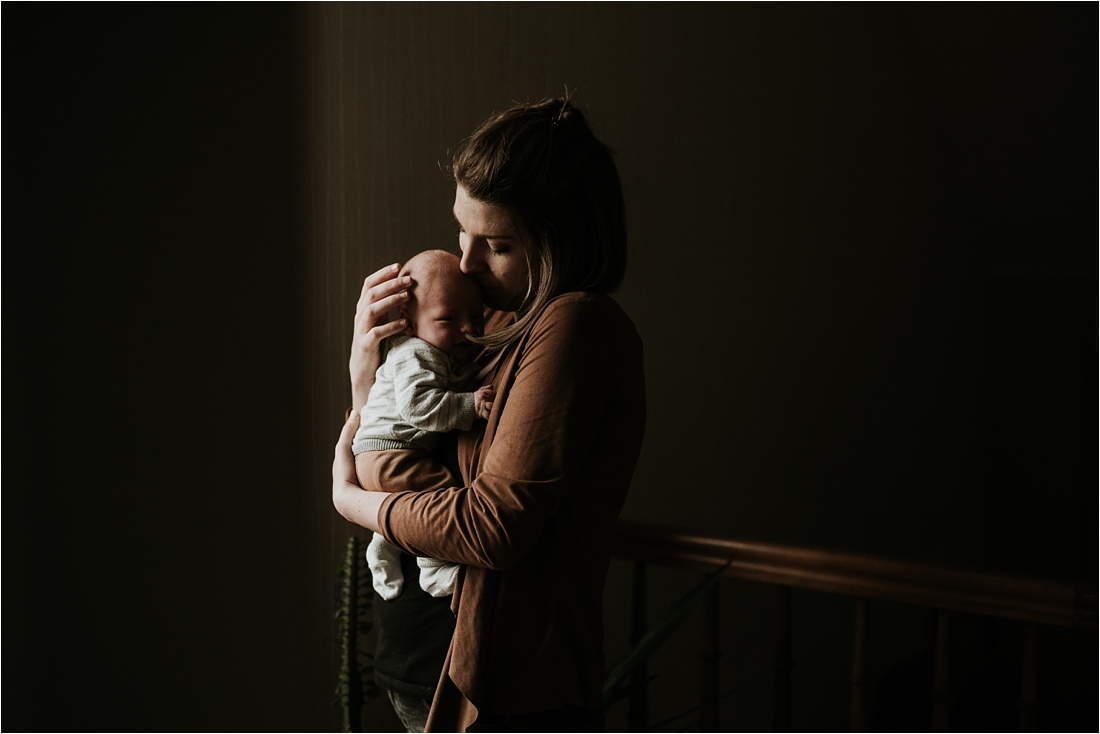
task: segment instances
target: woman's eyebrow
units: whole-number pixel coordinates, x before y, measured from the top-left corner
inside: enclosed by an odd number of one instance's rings
[[[498,240],[518,240],[517,236],[513,234],[503,234],[484,234],[478,235],[481,239]],[[456,211],[452,208],[452,219],[461,227],[463,226],[457,215]]]

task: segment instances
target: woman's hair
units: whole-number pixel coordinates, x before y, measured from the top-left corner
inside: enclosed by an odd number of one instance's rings
[[[612,292],[619,286],[626,272],[627,240],[623,193],[611,150],[595,137],[581,111],[567,98],[548,98],[536,103],[516,105],[489,118],[464,141],[454,154],[451,169],[456,183],[474,199],[504,209],[527,244],[530,278],[527,296],[519,308],[515,324],[480,341],[492,348],[501,348],[523,334],[549,300],[568,291]]]

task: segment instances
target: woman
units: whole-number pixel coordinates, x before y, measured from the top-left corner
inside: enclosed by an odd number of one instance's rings
[[[337,445],[333,468],[333,504],[346,519],[378,533],[410,555],[428,556],[464,564],[452,602],[454,632],[432,704],[427,731],[591,731],[599,725],[603,677],[602,598],[613,531],[636,464],[644,431],[645,407],[642,343],[631,321],[609,296],[626,274],[626,228],[621,187],[611,153],[592,133],[583,115],[566,99],[551,99],[530,105],[518,105],[489,119],[460,146],[452,165],[462,270],[479,280],[487,306],[510,315],[505,325],[482,339],[495,360],[484,381],[494,386],[497,398],[488,421],[457,437],[457,465],[465,486],[417,492],[401,491],[410,478],[393,477],[392,493],[362,492],[356,482],[349,444],[379,358],[379,343],[404,325],[384,323],[384,314],[406,296],[392,269],[368,277],[358,306],[350,365],[354,408]]]

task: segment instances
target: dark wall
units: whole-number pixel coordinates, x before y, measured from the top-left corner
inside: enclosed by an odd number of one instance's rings
[[[1096,579],[1094,376],[1096,372],[1096,13],[1090,4],[783,6],[724,4],[327,4],[297,5],[7,5],[4,194],[9,271],[8,448],[10,484],[5,517],[5,730],[312,730],[336,728],[330,600],[336,560],[351,529],[326,501],[331,444],[349,398],[344,374],[351,313],[362,277],[383,264],[453,240],[449,185],[437,162],[493,108],[570,88],[618,154],[630,215],[633,263],[620,297],[646,339],[651,412],[644,455],[625,515],[726,533],[1044,575]],[[753,648],[771,608],[741,588],[728,612],[722,634],[743,647],[722,661],[741,686],[727,701],[739,716],[766,696],[768,651]],[[799,616],[799,643],[844,655],[845,614],[811,599],[812,617]],[[832,690],[800,678],[801,728],[828,727]],[[1096,721],[1094,678],[1062,699],[1077,721]],[[659,575],[653,583],[656,611],[687,582]],[[889,642],[880,672],[909,662]],[[664,673],[662,689],[690,680],[693,674]],[[1094,644],[1079,669],[1096,675]]]
[[[314,730],[319,706],[304,693],[303,679],[329,679],[316,669],[325,644],[304,634],[303,580],[316,572],[306,567],[308,528],[303,525],[298,327],[295,273],[299,224],[295,76],[298,72],[296,7],[189,5],[5,5],[4,236],[8,269],[5,450],[9,463],[4,519],[4,730],[151,731]]]
[[[629,215],[632,263],[619,297],[645,338],[650,410],[646,440],[624,516],[748,537],[1046,576],[1096,578],[1091,378],[1096,366],[1096,241],[1094,12],[1076,5],[861,5],[460,3],[316,5],[310,15],[312,187],[310,266],[311,425],[324,425],[346,402],[347,321],[364,274],[427,247],[453,242],[452,183],[437,172],[449,149],[495,108],[570,88],[618,155]],[[808,594],[796,599],[796,728],[813,729],[843,721],[852,611]],[[723,703],[724,720],[757,729],[769,727],[772,606],[737,584],[723,596],[724,684],[735,681]],[[874,609],[875,675],[885,678],[927,662],[927,620]],[[1096,717],[1093,645],[1061,678],[1069,653],[1046,646],[1044,678],[1062,697],[1044,711]],[[672,715],[694,696],[694,624],[660,656],[654,716]],[[626,571],[615,565],[609,587],[610,656],[622,654]],[[658,576],[650,598],[655,615],[690,583],[682,577]],[[332,437],[318,431],[311,444],[312,465],[326,462]],[[350,529],[337,521],[326,526],[332,556]],[[983,669],[999,668],[987,645],[971,652]],[[931,725],[902,715],[900,727],[919,730]],[[995,633],[990,644],[1017,650]]]

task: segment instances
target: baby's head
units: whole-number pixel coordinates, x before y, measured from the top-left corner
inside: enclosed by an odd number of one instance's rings
[[[456,358],[465,358],[475,345],[467,340],[467,336],[481,336],[484,324],[484,307],[480,288],[473,278],[461,273],[459,256],[442,250],[428,250],[415,255],[402,268],[401,275],[411,275],[414,283],[410,290],[410,299],[400,310],[400,316],[408,321],[409,325],[405,333],[417,337]]]

